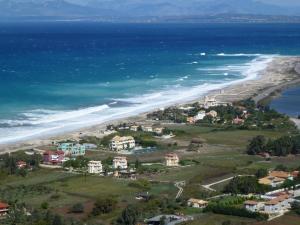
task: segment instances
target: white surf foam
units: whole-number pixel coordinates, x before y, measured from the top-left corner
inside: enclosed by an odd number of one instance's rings
[[[221,53],[217,53],[219,54],[215,54],[218,56],[231,57],[255,57],[262,56],[262,54],[249,54],[245,53],[231,54]]]
[[[213,90],[221,89],[229,85],[243,82],[247,80],[252,80],[257,78],[262,70],[266,68],[269,63],[273,60],[274,56],[265,55],[261,55],[245,65],[236,66],[240,71],[243,78],[238,80],[225,82],[219,81],[213,81],[218,83],[204,83],[190,87],[173,86],[160,91],[153,91],[152,93],[124,99],[115,99],[112,101],[120,101],[134,103],[124,107],[113,107],[111,108],[107,105],[96,106],[72,111],[62,112],[54,112],[41,109],[34,112],[30,111],[32,117],[29,116],[27,120],[19,121],[26,125],[28,121],[32,127],[17,127],[13,129],[0,128],[0,143],[6,143],[27,140],[42,136],[58,134],[109,121],[139,114],[147,112],[151,110],[162,108],[177,103],[181,103],[199,98],[199,97],[204,95]],[[12,123],[16,121],[8,121]]]

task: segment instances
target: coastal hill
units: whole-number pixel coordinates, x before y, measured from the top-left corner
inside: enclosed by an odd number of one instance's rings
[[[175,22],[179,21],[184,22],[215,22],[227,20],[229,22],[256,22],[260,21],[269,22],[275,21],[276,22],[294,22],[300,18],[296,17],[300,14],[300,5],[296,3],[292,5],[275,3],[265,0],[217,0],[213,1],[205,0],[194,0],[188,1],[172,0],[156,0],[152,1],[132,0],[121,1],[111,0],[107,1],[101,0],[90,0],[88,1],[76,0],[0,0],[0,17],[9,19],[82,19],[97,20],[115,22],[121,21],[134,22]]]

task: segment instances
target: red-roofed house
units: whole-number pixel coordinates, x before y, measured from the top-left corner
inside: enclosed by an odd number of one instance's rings
[[[64,153],[63,151],[46,151],[43,155],[43,162],[46,164],[61,164],[63,162],[64,158],[65,158]]]
[[[9,210],[9,205],[5,203],[1,202],[0,203],[0,217],[2,217],[6,215],[7,215],[7,214]]]
[[[21,169],[26,168],[27,164],[26,162],[22,161],[18,161],[17,164],[18,169]]]

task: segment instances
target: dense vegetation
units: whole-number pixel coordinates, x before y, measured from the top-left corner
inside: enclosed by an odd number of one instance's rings
[[[262,185],[258,183],[257,177],[251,176],[247,176],[243,177],[236,177],[231,180],[228,185],[224,188],[224,192],[226,193],[239,194],[260,193],[263,193],[270,189],[267,187],[269,186]]]
[[[265,153],[269,153],[270,155],[279,156],[285,156],[289,154],[299,154],[300,152],[300,135],[295,135],[297,136],[284,136],[274,140],[265,138],[264,136],[257,136],[252,139],[249,144],[247,148],[247,152],[249,155],[253,155]]]

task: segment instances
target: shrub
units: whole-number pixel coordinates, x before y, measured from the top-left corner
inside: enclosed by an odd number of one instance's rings
[[[84,211],[84,207],[81,203],[77,203],[75,204],[71,207],[70,211],[74,213],[83,213]]]
[[[102,214],[106,214],[111,212],[116,208],[117,204],[117,200],[113,197],[107,197],[105,198],[101,198],[97,199],[94,205],[94,207],[92,211],[92,215],[96,216]]]

